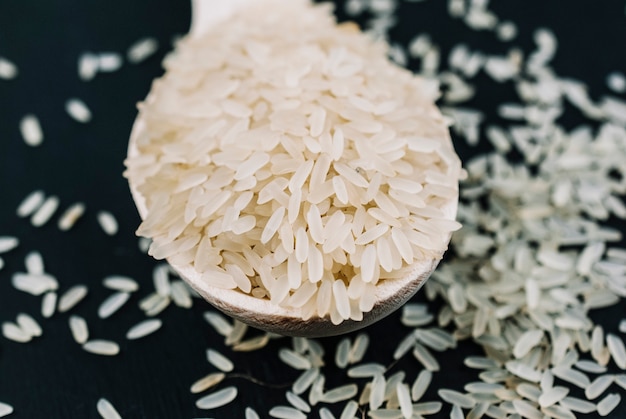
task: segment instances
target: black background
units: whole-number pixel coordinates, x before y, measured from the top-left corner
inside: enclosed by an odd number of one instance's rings
[[[0,234],[20,237],[20,248],[2,256],[6,265],[0,272],[0,321],[14,320],[18,312],[32,313],[43,326],[44,336],[24,345],[0,338],[0,400],[15,406],[14,418],[96,418],[96,400],[106,396],[125,418],[243,417],[244,406],[252,406],[263,415],[275,404],[285,404],[284,392],[299,373],[284,366],[276,356],[278,348],[291,345],[287,340],[275,340],[263,351],[242,355],[234,354],[222,345],[222,339],[201,318],[208,305],[196,300],[191,311],[170,307],[160,316],[165,324],[157,334],[132,343],[124,339],[125,331],[144,317],[136,303],[152,290],[151,271],[155,262],[139,251],[134,231],[139,221],[122,174],[130,128],[136,115],[135,104],[147,94],[152,79],[162,74],[160,63],[174,36],[187,32],[191,9],[187,1],[163,0],[104,1],[100,0],[70,1],[6,0],[0,1],[0,54],[18,64],[20,76],[12,81],[0,80]],[[518,25],[519,35],[513,43],[526,51],[533,50],[532,31],[539,27],[550,27],[561,41],[553,64],[558,74],[584,80],[594,99],[608,92],[604,84],[606,74],[614,70],[626,71],[626,19],[623,0],[588,1],[506,0],[490,6],[502,20],[510,19]],[[14,290],[10,283],[11,273],[24,270],[23,257],[32,249],[43,253],[47,271],[58,277],[61,292],[80,282],[89,285],[90,295],[73,311],[87,319],[92,336],[120,341],[121,354],[110,358],[87,354],[73,341],[67,325],[68,314],[57,314],[51,319],[40,318],[40,299]],[[461,41],[490,53],[505,53],[510,45],[497,42],[493,33],[471,31],[461,21],[449,19],[444,0],[430,0],[416,3],[400,3],[398,26],[391,31],[392,40],[405,44],[418,33],[427,32],[442,49],[444,60],[451,47]],[[190,384],[212,370],[204,355],[208,346],[220,350],[236,361],[236,372],[251,375],[276,387],[268,388],[234,376],[220,386],[237,385],[240,391],[236,402],[216,411],[205,412],[195,409],[196,396],[189,394]],[[158,54],[140,65],[127,65],[114,74],[101,74],[88,84],[77,79],[77,59],[83,51],[124,51],[142,36],[155,36],[161,44]],[[62,210],[75,201],[85,201],[88,210],[72,231],[63,234],[56,226],[56,218],[39,230],[15,216],[15,207],[35,188],[60,197]],[[445,369],[437,375],[424,400],[436,400],[437,387],[461,388],[462,384],[476,379],[476,372],[463,367],[462,358],[482,351],[469,343],[439,356]],[[111,293],[100,285],[103,277],[118,273],[136,278],[143,287],[120,312],[104,322],[96,318],[97,306]],[[365,359],[389,363],[396,343],[410,330],[401,326],[395,315],[368,329],[372,342]],[[516,98],[511,83],[497,87],[480,74],[476,79],[479,93],[468,105],[480,109],[496,122],[496,105]],[[19,119],[27,113],[37,114],[46,135],[43,145],[35,149],[25,146],[18,131]],[[95,115],[91,123],[84,125],[74,122],[64,112],[64,102],[71,97],[83,98]],[[593,312],[592,317],[609,331],[616,331],[619,319],[625,317],[625,302],[612,308]],[[121,228],[115,237],[107,237],[97,225],[95,213],[102,208],[115,213]],[[411,383],[420,368],[414,360],[408,358],[395,367],[406,370]],[[341,384],[346,376],[327,366],[327,388]],[[484,148],[471,149],[459,138],[455,144],[464,161]],[[586,121],[572,109],[561,121],[570,128]],[[330,365],[339,338],[322,339]],[[611,415],[626,418],[626,400]],[[438,417],[448,417],[446,406]],[[345,18],[341,7],[337,10],[340,19]]]

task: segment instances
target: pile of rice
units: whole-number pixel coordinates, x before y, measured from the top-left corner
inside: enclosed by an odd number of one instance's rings
[[[447,247],[451,232],[461,227],[442,210],[458,198],[458,183],[463,171],[448,134],[446,121],[434,105],[438,92],[437,85],[389,62],[385,43],[376,43],[350,25],[337,25],[329,6],[314,6],[307,0],[288,1],[268,0],[252,3],[228,22],[215,26],[205,36],[183,38],[165,62],[166,75],[154,83],[150,96],[140,107],[140,117],[146,127],[136,141],[137,156],[128,158],[126,176],[144,197],[148,211],[137,233],[153,240],[149,254],[177,265],[192,264],[210,286],[236,290],[284,307],[299,309],[303,319],[329,316],[335,325],[347,319],[358,320],[374,307],[374,286],[385,279],[406,277],[412,263],[427,259],[440,259]]]

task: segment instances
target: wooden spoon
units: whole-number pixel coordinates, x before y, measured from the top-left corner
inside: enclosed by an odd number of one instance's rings
[[[202,275],[191,265],[183,265],[171,264],[181,277],[205,299],[219,310],[249,325],[270,332],[292,336],[317,337],[337,335],[361,329],[387,316],[405,304],[422,286],[437,266],[441,257],[420,260],[412,264],[410,273],[403,278],[382,280],[376,287],[375,303],[371,311],[363,314],[363,320],[359,321],[347,320],[338,325],[333,325],[328,315],[323,318],[316,317],[303,321],[299,309],[289,309],[272,304],[269,300],[261,299],[243,293],[239,291],[222,289],[211,286],[202,280]],[[237,8],[242,7],[250,0],[192,0],[193,12],[192,24],[190,32],[191,36],[199,36],[216,23],[228,18]],[[136,140],[146,128],[144,123],[139,116],[134,125],[129,141],[128,158],[135,157],[139,154],[136,144]],[[130,178],[129,182],[132,196],[142,219],[147,216],[147,208],[144,197],[138,192],[137,187]],[[443,211],[446,218],[454,219],[457,211],[458,195],[444,206]],[[450,234],[446,233],[446,241],[450,241]],[[153,100],[149,95],[147,101]]]

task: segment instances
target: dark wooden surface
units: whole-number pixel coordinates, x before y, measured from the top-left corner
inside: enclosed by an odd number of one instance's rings
[[[298,374],[278,361],[276,351],[289,342],[276,339],[264,351],[243,355],[233,354],[224,347],[221,339],[201,318],[208,306],[196,300],[191,311],[170,307],[160,316],[165,324],[157,334],[135,342],[124,341],[125,330],[144,318],[136,303],[152,289],[151,270],[155,262],[139,251],[134,231],[139,221],[122,174],[129,132],[136,114],[135,104],[147,94],[152,79],[162,73],[160,64],[173,36],[187,32],[190,10],[187,0],[79,1],[3,0],[0,4],[0,54],[19,64],[20,76],[11,82],[0,80],[0,234],[20,237],[21,247],[3,256],[6,266],[0,272],[0,321],[13,320],[18,312],[33,313],[43,326],[44,336],[24,345],[0,338],[0,401],[12,404],[16,411],[11,418],[97,418],[96,403],[101,396],[110,399],[125,418],[175,419],[197,417],[240,418],[248,404],[264,415],[271,406],[285,403],[284,392]],[[596,98],[608,92],[603,81],[610,70],[626,70],[626,19],[623,0],[576,1],[510,0],[494,3],[493,10],[502,18],[517,22],[520,36],[513,42],[527,51],[533,50],[532,29],[543,26],[551,28],[561,40],[554,65],[558,73],[585,81]],[[73,311],[87,319],[93,337],[111,338],[121,343],[121,354],[111,358],[89,355],[73,342],[67,324],[69,314],[58,314],[49,320],[40,318],[40,299],[14,290],[10,283],[11,272],[23,270],[23,256],[33,249],[43,254],[47,270],[58,278],[62,291],[79,282],[89,285],[89,296]],[[448,18],[444,0],[429,0],[401,5],[399,24],[392,32],[392,39],[405,43],[419,32],[429,33],[445,53],[460,40],[491,53],[507,51],[490,33],[470,31],[462,22]],[[227,381],[241,390],[237,402],[213,412],[198,411],[188,386],[211,370],[204,353],[209,346],[225,352],[236,361],[236,372],[263,380],[270,388],[236,376]],[[88,211],[71,232],[59,232],[54,222],[38,230],[13,214],[20,201],[35,188],[59,196],[64,207],[75,201],[85,201]],[[158,54],[139,66],[125,65],[119,72],[99,75],[89,83],[80,82],[76,74],[77,59],[83,51],[122,51],[142,36],[156,36],[162,44]],[[116,316],[103,322],[96,317],[97,307],[110,292],[101,286],[102,277],[118,273],[136,278],[143,287]],[[463,383],[474,380],[477,374],[463,366],[463,357],[482,352],[472,344],[463,344],[458,350],[446,352],[441,359],[445,370],[437,374],[425,400],[435,400],[437,387],[461,388]],[[397,341],[408,332],[395,315],[367,329],[373,341],[365,358],[389,364]],[[468,104],[482,110],[495,119],[495,105],[515,98],[511,84],[497,89],[479,89],[492,84],[482,75],[476,78],[480,94]],[[26,112],[38,115],[45,132],[44,145],[35,149],[23,145],[17,123]],[[81,98],[93,109],[93,122],[83,126],[67,118],[63,104],[68,97]],[[120,232],[114,237],[105,236],[96,223],[95,212],[101,209],[111,210],[120,221]],[[619,306],[593,313],[594,319],[615,332],[619,319],[625,317],[626,307],[623,301]],[[394,368],[404,368],[412,381],[419,369],[417,362],[406,358]],[[346,375],[327,367],[328,388],[343,383]],[[465,159],[478,151],[457,140],[458,151]],[[336,338],[322,340],[331,365]],[[576,112],[570,112],[564,122],[572,127],[583,122]],[[626,400],[611,417],[626,417]],[[439,417],[449,415],[446,407]]]

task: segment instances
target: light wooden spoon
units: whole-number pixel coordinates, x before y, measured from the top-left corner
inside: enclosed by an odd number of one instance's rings
[[[359,321],[347,320],[338,325],[333,325],[328,317],[303,320],[299,309],[289,309],[272,304],[269,300],[256,298],[238,291],[216,288],[206,283],[192,265],[183,265],[171,264],[181,277],[205,299],[219,310],[251,326],[270,332],[293,336],[316,337],[337,335],[361,329],[387,316],[402,306],[418,291],[438,265],[440,257],[416,261],[411,267],[410,273],[403,278],[382,280],[376,287],[375,303],[371,311],[363,314],[363,320]],[[242,7],[250,0],[192,0],[193,12],[192,24],[190,32],[191,36],[199,36],[216,23],[228,18],[237,8]],[[139,154],[136,142],[146,128],[144,123],[139,116],[134,124],[129,143],[128,158],[135,157]],[[138,192],[137,186],[129,179],[131,193],[139,213],[143,220],[147,215],[147,208],[144,197]],[[454,197],[442,208],[446,218],[455,219],[459,197]],[[450,233],[446,233],[446,241],[450,239]],[[147,102],[152,99],[148,95]]]

